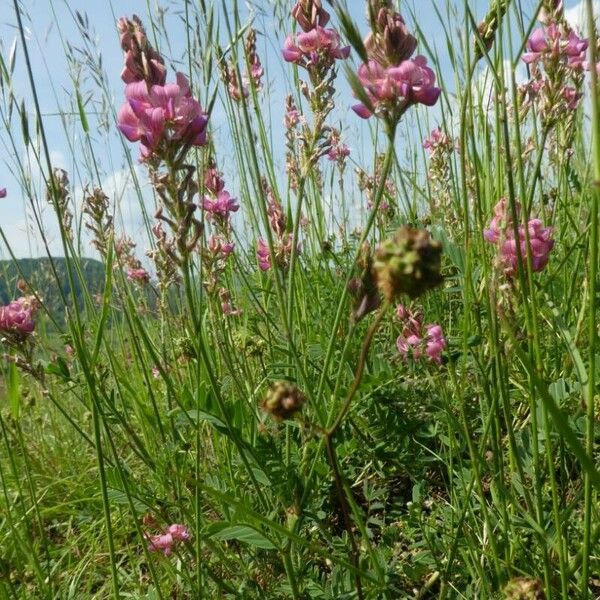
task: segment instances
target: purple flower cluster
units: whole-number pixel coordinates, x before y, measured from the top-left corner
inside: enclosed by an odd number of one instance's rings
[[[361,103],[351,107],[359,116],[366,119],[374,114],[395,120],[399,118],[410,105],[420,103],[429,106],[435,105],[442,91],[434,85],[436,80],[433,70],[427,66],[427,59],[423,56],[411,57],[416,47],[416,40],[408,31],[401,15],[388,6],[380,8],[377,17],[372,24],[372,31],[364,42],[369,59],[367,63],[360,66],[358,72],[358,79],[363,87],[368,99],[368,105]]]
[[[518,272],[518,247],[524,264],[526,266],[527,256],[527,238],[528,236],[532,263],[532,271],[537,272],[543,270],[548,263],[550,253],[554,245],[551,227],[544,227],[540,219],[534,218],[529,220],[526,228],[522,225],[518,225],[518,241],[515,239],[513,221],[507,213],[508,205],[506,199],[501,199],[494,208],[494,215],[489,228],[484,231],[484,237],[488,242],[498,245],[499,257],[507,275],[512,277]]]
[[[442,363],[442,353],[447,348],[447,343],[440,325],[434,324],[423,325],[423,314],[419,311],[413,311],[402,305],[398,305],[396,311],[396,315],[403,325],[402,333],[398,337],[396,343],[398,350],[405,360],[411,358],[416,361],[423,359],[427,359],[438,364]]]
[[[335,29],[325,27],[330,19],[328,12],[322,8],[320,0],[299,0],[292,10],[292,15],[303,31],[294,37],[290,35],[286,38],[282,52],[284,60],[294,63],[309,70],[315,67],[320,69],[329,67],[334,64],[336,60],[342,60],[348,58],[350,51],[350,46],[342,46],[339,34]]]
[[[203,146],[206,142],[206,131],[208,120],[200,105],[192,96],[186,77],[181,73],[177,73],[177,83],[147,86],[145,80],[127,84],[125,92],[126,100],[118,113],[118,127],[125,137],[131,142],[140,141],[142,158],[161,157],[169,155],[185,146]]]
[[[584,66],[588,44],[587,40],[581,38],[572,30],[566,30],[556,23],[551,23],[546,27],[542,27],[535,30],[529,39],[527,44],[528,52],[524,53],[522,58],[525,63],[530,64],[542,62],[547,65],[552,62],[561,62],[571,68],[580,70]]]
[[[35,330],[35,318],[38,308],[38,303],[34,296],[25,296],[15,300],[4,306],[0,306],[0,333],[22,339],[24,339]]]

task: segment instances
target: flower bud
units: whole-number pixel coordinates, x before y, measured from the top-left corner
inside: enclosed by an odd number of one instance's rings
[[[409,32],[402,15],[387,7],[381,7],[373,24],[373,30],[365,40],[365,45],[369,58],[384,66],[395,66],[411,58],[417,46],[417,39]]]
[[[377,249],[373,266],[379,288],[388,301],[392,301],[396,297],[404,293],[413,299],[442,283],[442,277],[440,273],[442,244],[431,239],[427,231],[404,226],[397,231],[394,237],[383,242]]]

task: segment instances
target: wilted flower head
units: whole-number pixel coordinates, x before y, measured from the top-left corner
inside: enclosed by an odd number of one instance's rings
[[[438,127],[431,132],[430,137],[425,139],[423,143],[423,148],[427,150],[431,154],[439,148],[447,148],[452,149],[452,142],[451,138],[447,135]]]
[[[380,304],[380,296],[373,269],[373,254],[369,244],[366,241],[361,248],[357,264],[361,268],[360,276],[350,280],[348,286],[348,291],[354,298],[354,303],[352,317],[356,323],[368,314],[378,308]]]
[[[290,130],[296,127],[300,123],[302,116],[295,103],[291,94],[286,97],[286,109],[284,119],[284,124],[286,129]]]
[[[298,0],[292,9],[291,14],[305,33],[317,27],[325,27],[330,19],[330,15],[322,6],[321,0]]]
[[[213,194],[216,195],[222,190],[224,189],[225,183],[221,173],[217,169],[215,164],[211,161],[208,167],[205,172],[204,177],[204,184],[207,190]]]
[[[541,8],[537,19],[544,24],[548,25],[552,22],[556,22],[564,18],[564,4],[563,0],[545,0],[545,1]]]
[[[35,330],[35,318],[39,305],[34,296],[25,296],[15,300],[4,306],[0,306],[0,332],[7,335],[11,335],[19,339],[24,339]]]
[[[340,133],[336,128],[332,128],[329,139],[329,151],[327,152],[327,156],[330,161],[336,161],[342,166],[345,164],[346,158],[350,156],[351,152],[349,147],[341,141]]]
[[[440,242],[431,239],[427,231],[404,226],[399,229],[393,237],[385,241],[376,249],[373,267],[377,278],[377,285],[385,297],[389,301],[402,294],[406,294],[411,298],[416,298],[429,290],[441,284],[443,279],[440,273],[442,246]]]
[[[127,84],[125,92],[126,100],[118,113],[118,127],[129,141],[142,141],[142,158],[157,157],[162,158],[187,146],[203,146],[206,142],[206,131],[208,119],[197,100],[193,98],[185,75],[177,72],[177,83],[162,85],[154,85],[148,88],[144,81]]]
[[[221,235],[211,235],[208,242],[207,246],[209,251],[214,257],[222,259],[227,258],[231,254],[232,254],[235,248],[235,244],[233,242],[229,242]]]
[[[148,41],[146,33],[141,21],[136,14],[130,19],[124,16],[117,21],[117,26],[120,36],[121,46],[124,52],[124,60],[125,64],[121,76],[122,80],[127,84],[139,81],[145,81],[148,86],[157,85],[164,85],[166,78],[166,68],[164,64],[164,60],[157,51],[153,49]]]
[[[418,55],[415,59],[407,60],[396,66],[385,68],[376,61],[370,60],[367,64],[363,64],[359,67],[358,78],[364,89],[371,105],[376,114],[394,119],[398,119],[411,104],[420,103],[430,106],[434,105],[438,100],[441,90],[435,86],[435,74],[427,65],[427,58]],[[361,103],[351,107],[361,118],[369,118],[373,114],[369,107]]]
[[[278,381],[271,386],[261,404],[264,411],[272,415],[275,420],[280,421],[292,418],[296,413],[300,411],[306,400],[306,398],[302,391],[293,383],[286,381]]]
[[[417,47],[417,40],[409,31],[402,16],[389,6],[383,6],[376,12],[376,16],[371,22],[372,30],[365,40],[364,44],[369,58],[375,61],[384,67],[395,66],[411,57]]]
[[[546,596],[544,590],[544,586],[542,580],[523,577],[520,577],[511,579],[504,589],[504,594],[505,600],[546,600]]]

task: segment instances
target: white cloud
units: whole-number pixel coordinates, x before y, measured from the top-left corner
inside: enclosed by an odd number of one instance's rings
[[[578,4],[570,8],[565,10],[565,16],[570,25],[580,32],[587,33],[587,21],[586,0],[581,0]],[[593,7],[594,14],[596,18],[600,17],[600,0],[594,0]]]

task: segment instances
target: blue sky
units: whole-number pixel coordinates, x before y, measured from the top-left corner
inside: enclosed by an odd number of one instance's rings
[[[149,24],[148,11],[163,18],[168,37],[160,39],[160,48],[171,67],[187,70],[187,60],[184,55],[185,31],[182,21],[184,0],[99,0],[21,0],[34,74],[53,164],[70,172],[76,203],[80,202],[81,190],[86,183],[101,183],[106,193],[120,204],[121,226],[135,238],[141,231],[139,200],[132,191],[125,151],[129,150],[135,165],[138,149],[123,142],[111,121],[123,98],[123,85],[119,77],[122,65],[122,56],[115,27],[115,17],[137,13]],[[22,190],[17,164],[24,163],[53,251],[59,253],[54,217],[40,192],[42,179],[32,152],[25,149],[19,117],[13,109],[11,124],[15,148],[0,120],[0,187],[8,187],[8,198],[0,201],[0,227],[17,256],[41,255],[39,237],[30,226],[32,208]],[[291,21],[281,27],[272,16],[272,6],[268,0],[256,0],[246,3],[242,2],[244,17],[255,16],[255,25],[259,32],[259,52],[267,71],[264,95],[265,109],[270,110],[275,128],[275,149],[283,154],[283,128],[281,124],[284,97],[291,85],[291,68],[281,61],[279,50]],[[413,15],[428,42],[436,48],[440,58],[436,68],[441,73],[447,66],[445,39],[433,7],[446,3],[438,0],[411,0],[403,2],[405,15]],[[349,110],[352,100],[340,72],[338,106],[330,121],[343,125],[356,161],[369,154],[370,141],[366,127]],[[222,168],[236,196],[233,154],[223,109],[217,106],[211,122]],[[21,44],[17,40],[12,92],[19,106],[23,101],[28,113],[30,135],[35,138],[34,108],[26,75]],[[11,0],[2,0],[4,6],[0,12],[0,52],[7,63],[17,36],[16,20]],[[97,162],[97,170],[88,168],[90,151],[82,132],[73,93],[75,80],[79,85],[90,119],[90,144]],[[87,61],[96,62],[101,54],[107,85],[105,93],[101,93],[91,74]],[[364,0],[347,0],[350,12],[363,31],[366,26]],[[475,0],[468,2],[479,19],[487,9],[490,0]],[[571,0],[565,3],[574,21],[584,2]],[[7,114],[7,89],[5,85],[0,92],[0,103],[3,119]],[[435,110],[428,113],[433,126],[440,113]],[[0,238],[0,257],[7,257],[7,249]],[[85,28],[78,22],[77,11],[86,22]],[[98,119],[94,115],[96,109],[107,117]],[[533,0],[523,0],[524,6],[533,6]],[[87,241],[83,242],[84,253],[89,254]],[[225,0],[221,6],[232,7],[232,2]],[[461,25],[458,21],[451,26],[459,31]],[[142,175],[143,166],[136,169]],[[460,7],[463,0],[455,0]]]

